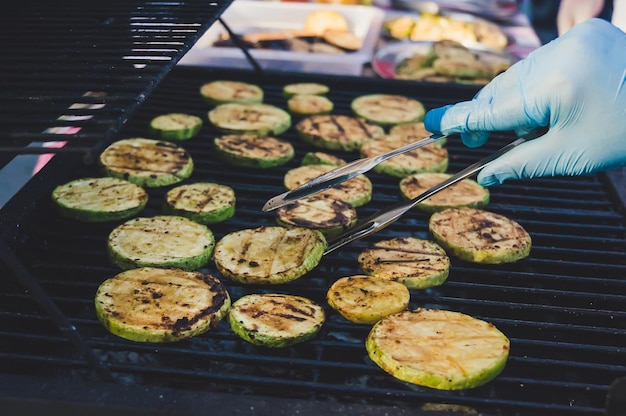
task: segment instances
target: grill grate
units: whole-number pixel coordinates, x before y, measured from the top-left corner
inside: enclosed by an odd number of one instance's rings
[[[425,401],[467,405],[487,415],[603,415],[609,385],[626,374],[626,222],[621,207],[604,175],[516,181],[492,188],[492,201],[488,209],[505,215],[521,223],[533,237],[532,256],[516,264],[480,266],[453,259],[450,277],[442,287],[412,292],[411,306],[457,310],[493,323],[511,339],[511,356],[503,373],[492,382],[472,390],[450,392],[427,389],[395,380],[369,361],[363,343],[370,327],[350,324],[327,307],[327,322],[315,340],[284,349],[270,350],[252,346],[238,339],[223,321],[216,330],[187,341],[163,345],[131,343],[108,334],[94,316],[93,295],[99,283],[120,271],[108,262],[104,246],[113,224],[79,224],[50,214],[49,194],[54,186],[80,176],[98,175],[96,167],[79,163],[67,155],[59,155],[0,212],[0,226],[11,249],[76,329],[91,351],[119,383],[135,386],[154,386],[196,391],[280,399],[301,399],[323,403],[366,404],[415,412]],[[0,290],[0,374],[11,376],[33,376],[44,373],[43,381],[100,381],[95,371],[24,289],[12,279],[6,279]],[[291,130],[283,135],[296,145],[296,157],[289,165],[266,171],[234,169],[216,160],[211,151],[213,132],[207,124],[199,136],[183,144],[197,164],[191,180],[208,180],[231,186],[238,196],[235,218],[211,228],[218,239],[229,231],[274,223],[273,214],[259,211],[269,197],[282,192],[282,175],[297,164],[308,149]],[[122,137],[146,136],[149,119],[160,113],[178,111],[206,117],[208,109],[197,92],[202,83],[221,78],[245,80],[263,86],[267,102],[285,107],[281,89],[285,83],[312,79],[303,75],[267,74],[261,79],[248,72],[178,67],[169,75],[120,132]],[[427,216],[413,211],[381,232],[331,253],[309,275],[288,284],[270,288],[243,286],[226,281],[233,300],[251,292],[280,291],[306,296],[325,305],[326,288],[337,278],[357,273],[356,256],[371,241],[407,234],[427,239]],[[349,114],[350,99],[365,93],[383,92],[409,94],[423,101],[428,108],[473,96],[474,90],[468,87],[416,86],[408,83],[329,76],[314,79],[329,84],[337,113]],[[511,135],[499,134],[483,148],[469,149],[449,139],[450,172],[455,172],[511,140]],[[396,179],[369,172],[374,188],[373,201],[357,210],[363,219],[386,205],[400,200]],[[150,190],[150,200],[143,215],[157,215],[167,188]],[[0,274],[11,275],[7,266],[0,264]],[[351,161],[357,154],[337,154]]]

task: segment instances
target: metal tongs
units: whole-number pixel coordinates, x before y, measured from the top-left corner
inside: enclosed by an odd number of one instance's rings
[[[487,164],[528,140],[537,137],[545,133],[545,129],[536,129],[512,142],[486,157],[468,166],[449,178],[409,201],[403,201],[381,210],[350,229],[331,242],[323,254],[327,254],[351,242],[379,231],[394,222],[417,204],[446,188],[476,173]],[[263,208],[264,211],[269,211],[324,190],[356,176],[371,169],[379,163],[389,158],[416,148],[441,140],[448,136],[442,135],[430,135],[432,136],[382,155],[364,159],[360,159],[326,173],[308,182],[293,190],[282,194],[270,199]]]

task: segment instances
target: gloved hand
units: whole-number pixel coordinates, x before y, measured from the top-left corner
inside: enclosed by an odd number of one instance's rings
[[[541,137],[523,144],[485,166],[478,176],[478,182],[484,186],[500,183],[510,178],[526,178],[563,175],[579,175],[613,168],[626,164],[626,34],[602,19],[591,19],[577,25],[561,37],[538,49],[495,78],[476,95],[473,100],[431,110],[425,116],[425,128],[432,133],[461,133],[462,141],[469,147],[477,147],[486,143],[490,131],[514,131],[520,136],[538,127],[549,127],[548,132]]]

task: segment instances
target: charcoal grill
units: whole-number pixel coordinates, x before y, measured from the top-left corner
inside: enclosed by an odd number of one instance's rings
[[[383,372],[368,359],[363,343],[370,327],[348,323],[325,305],[326,290],[336,278],[358,273],[356,258],[367,243],[404,234],[427,239],[427,215],[414,211],[380,232],[325,256],[317,268],[299,280],[275,287],[245,286],[224,280],[233,299],[249,293],[276,291],[306,296],[326,306],[327,321],[315,340],[278,350],[253,346],[235,337],[224,321],[213,331],[185,341],[160,345],[129,342],[109,334],[96,319],[92,300],[99,283],[120,271],[108,261],[105,248],[107,234],[116,224],[79,224],[53,214],[49,193],[57,185],[78,177],[100,175],[96,164],[82,150],[86,141],[97,147],[116,138],[147,137],[150,118],[173,110],[205,117],[209,109],[199,95],[200,84],[217,79],[233,79],[256,83],[264,89],[267,103],[285,107],[282,88],[286,83],[313,80],[329,84],[337,114],[349,114],[349,102],[360,94],[382,92],[404,94],[421,100],[429,108],[470,98],[477,90],[473,87],[345,77],[181,67],[171,67],[139,103],[135,98],[120,107],[127,115],[105,114],[104,121],[115,120],[100,132],[96,116],[90,141],[70,136],[64,152],[60,152],[0,210],[0,366],[0,408],[12,414],[90,414],[174,415],[227,414],[310,415],[317,414],[402,415],[449,414],[419,410],[424,402],[466,405],[485,415],[624,415],[623,395],[626,372],[626,226],[621,185],[612,179],[617,173],[511,182],[493,188],[489,209],[519,221],[533,237],[531,257],[514,264],[488,266],[468,263],[453,258],[450,276],[442,287],[411,292],[411,307],[450,308],[493,323],[511,339],[511,354],[503,374],[480,388],[452,392],[435,390],[401,382]],[[296,156],[290,164],[269,170],[235,169],[215,159],[210,142],[216,134],[207,123],[197,138],[182,143],[197,164],[190,181],[207,180],[231,186],[237,194],[236,217],[211,227],[217,238],[234,230],[274,224],[274,214],[260,211],[266,199],[283,191],[282,178],[311,148],[298,141],[292,129],[281,136],[295,144]],[[484,148],[466,149],[457,138],[449,140],[450,172],[455,172],[511,141],[511,134],[496,134]],[[399,199],[398,180],[374,173],[367,173],[374,185],[373,201],[357,210],[362,219]],[[150,189],[150,200],[142,216],[158,214],[167,188]],[[29,113],[22,107],[21,120],[50,121],[39,112]],[[11,142],[32,139],[33,134],[11,134]],[[338,152],[338,156],[351,160],[358,155]],[[219,275],[211,264],[206,270]]]

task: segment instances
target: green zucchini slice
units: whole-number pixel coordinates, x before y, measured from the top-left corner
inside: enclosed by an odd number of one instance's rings
[[[279,225],[289,227],[303,227],[317,230],[323,233],[327,240],[331,240],[344,232],[357,223],[357,212],[355,208],[347,202],[319,196],[315,195],[310,197],[301,199],[279,208],[276,212],[276,220]]]
[[[299,137],[302,141],[315,147],[329,150],[358,151],[364,142],[373,138],[383,136],[385,132],[381,126],[367,122],[358,118],[345,115],[317,115],[308,117],[300,121],[296,125],[296,131]]]
[[[264,93],[261,87],[246,82],[225,80],[217,80],[202,85],[200,89],[200,94],[206,102],[212,105],[218,105],[226,103],[262,103],[264,98]]]
[[[203,125],[203,121],[200,117],[193,115],[181,113],[169,113],[167,114],[160,115],[150,120],[150,129],[152,133],[157,139],[166,140],[187,140],[192,138],[199,133]]]
[[[97,317],[106,329],[117,336],[133,341],[158,343],[163,342],[172,342],[193,337],[215,328],[220,320],[225,317],[230,307],[231,301],[226,288],[217,278],[209,274],[173,268],[161,268],[143,267],[122,272],[104,281],[99,287],[95,296],[95,306]]]
[[[288,109],[291,113],[297,116],[304,117],[313,115],[328,114],[333,110],[334,106],[333,102],[325,96],[309,94],[308,95],[302,94],[295,95],[290,98],[287,103]]]
[[[274,135],[279,135],[287,130],[291,125],[291,115],[286,111],[278,107],[268,104],[253,104],[230,103],[218,105],[208,113],[209,122],[219,131],[228,134],[253,134],[261,136]]]
[[[284,165],[293,158],[295,153],[293,145],[288,141],[268,136],[260,136],[249,134],[245,134],[235,135],[231,134],[215,138],[214,143],[217,157],[234,166],[265,169]]]
[[[354,99],[351,103],[351,109],[357,116],[369,121],[386,127],[404,123],[421,122],[425,114],[425,108],[421,102],[415,99],[401,95],[383,94],[370,94],[360,96]]]
[[[283,87],[283,94],[285,98],[290,98],[295,95],[303,94],[312,95],[323,95],[327,94],[330,90],[327,85],[313,82],[303,82],[301,83],[296,83],[288,84]]]
[[[130,218],[143,210],[147,203],[149,197],[147,192],[141,187],[125,180],[111,177],[103,177],[99,178],[80,178],[58,186],[52,192],[52,200],[60,215],[64,217],[86,222],[104,222],[120,220]]]
[[[311,165],[322,164],[334,166],[336,167],[346,165],[347,163],[346,161],[334,155],[328,153],[322,152],[307,152],[304,156],[301,161],[301,166],[307,165]]]
[[[222,222],[234,216],[236,199],[234,190],[228,186],[214,183],[204,182],[195,183],[180,185],[169,190],[166,195],[163,208],[163,213],[167,215],[182,216],[198,223],[208,225]]]
[[[408,123],[398,124],[391,127],[390,126],[389,133],[390,136],[401,136],[412,141],[416,141],[421,140],[428,137],[432,135],[432,133],[427,131],[424,126],[424,122],[414,122],[412,123]],[[440,146],[444,146],[447,142],[447,138],[443,138],[437,142]]]

